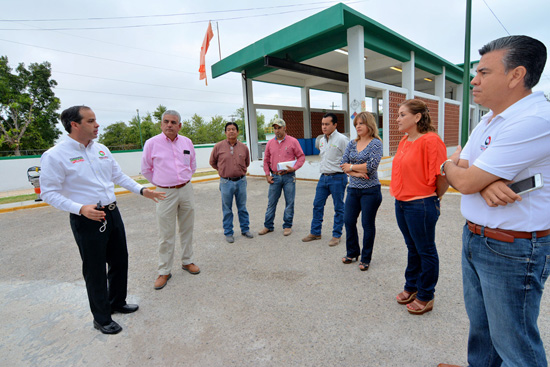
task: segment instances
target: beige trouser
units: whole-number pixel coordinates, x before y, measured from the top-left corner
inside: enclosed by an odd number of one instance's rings
[[[157,190],[166,192],[166,199],[159,201],[156,205],[156,209],[159,232],[159,263],[158,267],[159,275],[167,275],[171,273],[173,263],[176,237],[176,222],[177,220],[181,247],[181,260],[183,265],[192,264],[193,248],[194,207],[194,192],[191,183],[189,183],[183,187],[178,189],[170,189],[158,188]]]

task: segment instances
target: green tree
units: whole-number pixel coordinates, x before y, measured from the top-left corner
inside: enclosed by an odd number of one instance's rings
[[[56,111],[60,108],[60,102],[52,90],[58,83],[51,78],[51,66],[50,62],[36,63],[30,63],[28,70],[23,63],[19,64],[14,74],[8,64],[8,58],[0,55],[0,149],[14,150],[14,155],[21,156],[20,150],[41,149],[46,149],[52,146],[61,133],[56,126],[57,120],[59,116]]]
[[[160,123],[153,122],[153,115],[151,113],[147,113],[144,117],[139,120],[137,116],[135,116],[129,121],[128,144],[135,144],[139,147],[141,146],[140,133],[141,128],[141,134],[143,141],[143,143],[150,138],[160,133],[161,133]]]
[[[153,115],[157,123],[160,123],[162,118],[162,114],[167,110],[167,107],[162,105],[159,105],[155,111],[154,110]]]
[[[181,134],[191,139],[194,144],[201,144],[214,143],[225,139],[224,127],[226,122],[221,116],[216,116],[212,117],[211,121],[206,124],[205,119],[195,113],[190,120],[184,120],[182,123],[182,128],[180,131]]]
[[[104,133],[100,135],[98,141],[108,147],[115,147],[122,146],[128,143],[129,128],[125,122],[120,121],[109,125],[104,129]]]
[[[244,118],[244,108],[241,107],[237,109],[235,113],[239,118],[235,121],[239,127],[239,132],[242,137],[241,141],[242,140],[246,140],[246,131],[244,123],[245,119]],[[265,123],[265,116],[261,113],[257,115],[257,122],[258,140],[261,141],[266,139],[264,127]]]

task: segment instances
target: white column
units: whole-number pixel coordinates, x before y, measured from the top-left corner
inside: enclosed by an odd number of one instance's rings
[[[311,138],[311,122],[310,99],[310,92],[309,94],[310,89],[307,87],[303,87],[305,88],[301,88],[301,107],[305,108],[303,122],[304,126],[304,138]]]
[[[349,105],[349,97],[348,93],[343,93],[341,94],[342,98],[342,103],[341,105],[343,110],[345,111]],[[350,132],[350,128],[349,125],[346,120],[342,121],[339,123],[344,126],[344,131],[348,133]],[[346,117],[345,113],[344,115],[344,119]],[[349,112],[348,115],[349,117]]]
[[[247,143],[250,153],[251,160],[259,160],[258,145],[258,140],[257,121],[256,110],[254,106],[253,95],[252,80],[246,78],[243,72],[242,77],[242,83],[244,107],[245,131],[246,131]]]
[[[348,129],[350,133],[350,139],[356,138],[356,132],[353,126],[353,120],[356,114],[361,113],[361,106],[365,99],[365,78],[364,55],[364,30],[362,26],[355,26],[347,30],[348,56],[348,69],[349,81],[348,85],[349,91],[349,114],[350,118],[348,122]]]
[[[444,131],[445,123],[444,119],[445,113],[445,73],[446,75],[445,67],[443,67],[442,74],[435,76],[435,95],[439,98],[438,127],[438,133],[443,141],[444,139]]]
[[[415,85],[414,81],[415,75],[415,55],[412,50],[410,53],[411,58],[410,61],[406,62],[402,64],[402,87],[408,90],[407,95],[407,99],[414,98],[414,91]]]

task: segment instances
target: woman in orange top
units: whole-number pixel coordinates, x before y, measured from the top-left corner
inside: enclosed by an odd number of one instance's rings
[[[405,240],[408,250],[408,261],[405,273],[406,280],[403,292],[397,295],[397,303],[406,304],[410,314],[422,314],[433,310],[435,286],[438,280],[439,268],[439,260],[435,242],[435,228],[440,212],[440,198],[448,188],[448,183],[440,173],[440,166],[447,158],[445,145],[432,126],[428,108],[423,101],[416,99],[404,101],[400,106],[397,120],[399,131],[407,134],[401,140],[393,161],[390,194],[396,198],[395,207],[397,222]]]

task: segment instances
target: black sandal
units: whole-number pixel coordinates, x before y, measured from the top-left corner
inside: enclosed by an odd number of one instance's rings
[[[353,262],[353,258],[351,257],[346,256],[342,258],[342,262],[345,264],[351,264]],[[356,262],[358,260],[358,256],[356,256],[355,259]]]
[[[359,267],[360,270],[363,271],[367,271],[369,268],[370,264],[368,263],[366,263],[360,262]]]

